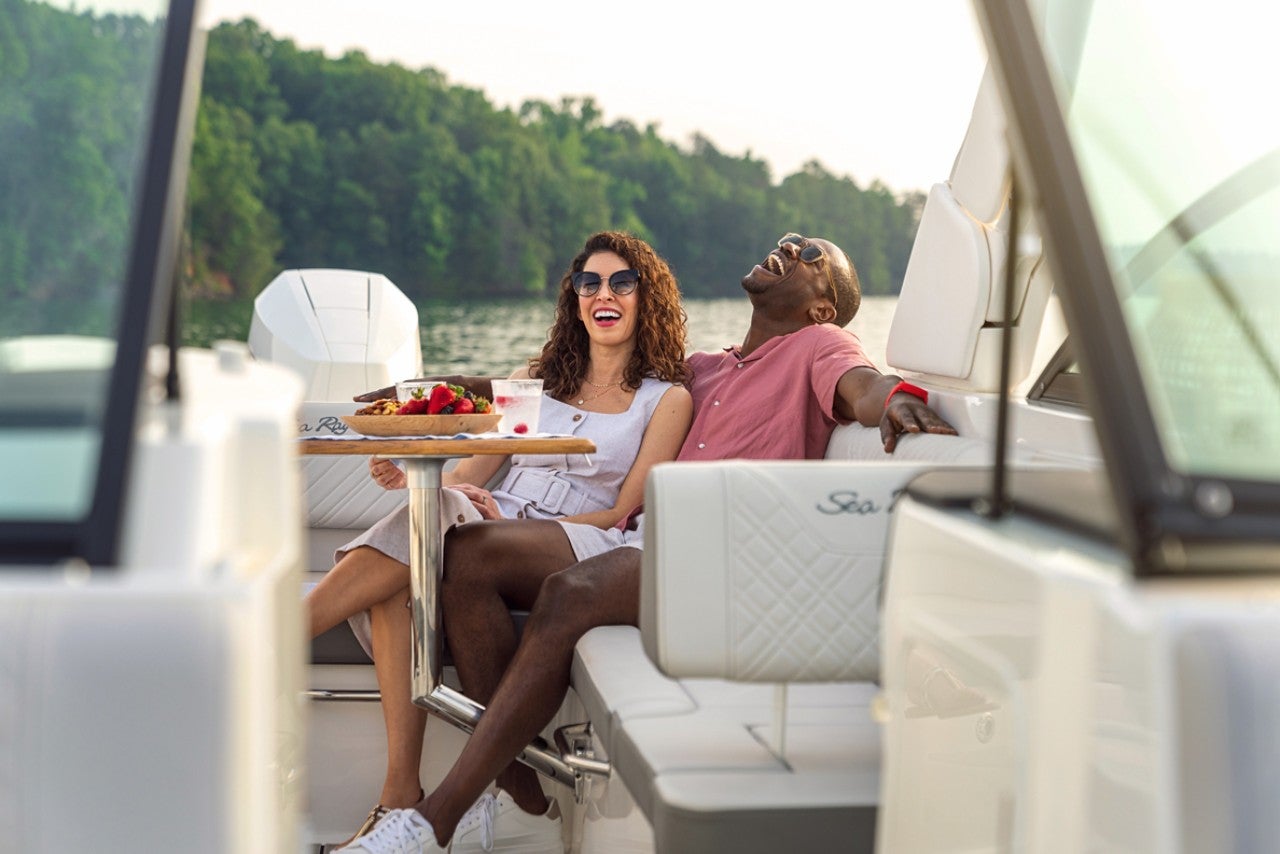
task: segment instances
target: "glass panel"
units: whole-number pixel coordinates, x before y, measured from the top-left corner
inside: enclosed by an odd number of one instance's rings
[[[99,457],[103,412],[112,364],[134,213],[163,31],[164,2],[41,3],[8,1],[0,18],[0,307],[0,521],[77,521],[85,517],[92,498]]]
[[[1170,466],[1191,475],[1275,481],[1280,478],[1280,173],[1280,119],[1271,90],[1280,78],[1280,55],[1272,43],[1274,30],[1252,0],[1229,0],[1211,5],[1132,0],[1121,3],[1052,2],[1045,9],[1046,45],[1064,90],[1071,93],[1068,124],[1102,237],[1108,249],[1124,312]]]

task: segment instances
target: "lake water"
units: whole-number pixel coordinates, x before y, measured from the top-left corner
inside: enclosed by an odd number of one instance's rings
[[[471,303],[429,304],[419,308],[425,374],[506,375],[541,350],[553,317],[554,305],[545,299],[495,303]],[[718,299],[689,299],[684,303],[689,320],[690,351],[713,351],[742,341],[749,324],[750,305],[746,297]],[[250,307],[209,303],[190,306],[185,322],[184,343],[189,346],[208,347],[212,341],[220,339],[247,341]],[[885,348],[896,297],[864,297],[858,314],[848,327],[860,337],[867,354],[880,369],[886,369]]]
[[[554,314],[553,304],[540,300],[490,304],[459,304],[431,305],[420,309],[425,374],[505,375],[541,350]],[[690,351],[711,351],[742,342],[750,319],[750,303],[744,298],[686,300],[685,306],[689,321]],[[864,297],[858,314],[848,327],[861,339],[864,349],[878,367],[885,369],[885,348],[896,297]]]

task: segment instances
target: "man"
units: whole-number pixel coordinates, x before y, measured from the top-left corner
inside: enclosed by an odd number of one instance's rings
[[[564,535],[559,526],[496,521],[457,527],[445,542],[444,623],[448,637],[463,639],[451,647],[464,692],[487,708],[460,757],[439,786],[412,809],[393,811],[368,834],[342,850],[374,852],[446,851],[480,850],[481,829],[500,840],[513,836],[557,850],[560,821],[533,771],[514,758],[553,719],[568,686],[574,645],[585,632],[599,625],[638,624],[641,555],[638,548],[623,547],[566,567]],[[692,355],[694,419],[678,460],[821,458],[835,424],[853,422],[879,427],[886,452],[892,452],[902,432],[956,433],[927,406],[921,391],[875,369],[853,335],[843,331],[861,301],[856,274],[844,252],[829,241],[789,235],[741,280],[754,309],[742,347]],[[532,608],[518,645],[507,612],[511,606]],[[477,799],[495,779],[501,794]]]

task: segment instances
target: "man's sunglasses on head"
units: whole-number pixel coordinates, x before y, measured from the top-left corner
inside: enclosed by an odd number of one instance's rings
[[[609,277],[608,282],[609,289],[614,295],[623,296],[632,293],[636,288],[640,279],[640,273],[634,269],[625,269],[616,272]],[[578,271],[571,274],[571,283],[576,294],[583,297],[591,297],[598,293],[602,284],[601,276],[596,272]]]

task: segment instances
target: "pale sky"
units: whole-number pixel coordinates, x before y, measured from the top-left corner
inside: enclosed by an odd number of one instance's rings
[[[968,0],[856,0],[795,4],[740,1],[650,0],[623,5],[584,0],[443,3],[430,0],[204,0],[201,16],[206,23],[252,17],[274,35],[335,56],[356,47],[376,61],[396,61],[411,68],[436,67],[452,82],[483,90],[494,105],[516,107],[527,98],[558,102],[562,96],[593,95],[607,122],[626,117],[641,127],[657,121],[661,136],[686,148],[691,133],[699,131],[727,155],[750,153],[769,162],[775,182],[815,157],[834,173],[852,176],[862,187],[877,178],[894,190],[924,189],[946,178],[965,130],[986,58]]]

